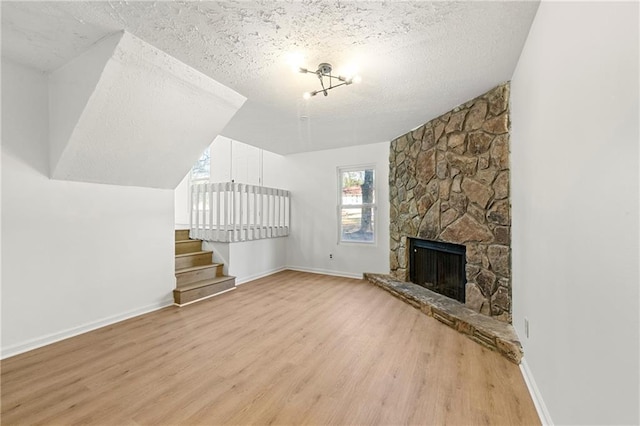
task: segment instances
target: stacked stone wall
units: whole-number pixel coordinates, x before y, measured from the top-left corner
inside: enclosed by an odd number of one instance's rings
[[[505,83],[412,131],[393,140],[390,147],[390,171],[389,176],[391,212],[390,237],[390,254],[391,274],[397,279],[408,281],[408,238],[412,237],[466,245],[466,304],[469,308],[511,323],[511,218],[509,196],[510,183],[509,160],[509,84]]]

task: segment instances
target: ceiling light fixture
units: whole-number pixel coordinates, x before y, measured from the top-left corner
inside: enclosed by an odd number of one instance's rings
[[[348,78],[340,75],[336,76],[332,76],[332,65],[328,63],[320,63],[317,70],[313,71],[301,67],[297,70],[301,73],[306,73],[315,74],[320,81],[322,89],[304,93],[302,98],[308,99],[320,93],[324,93],[324,96],[328,96],[328,91],[337,87],[354,83],[360,83],[361,79],[359,76],[350,77]],[[339,81],[340,83],[333,85],[335,80]],[[325,84],[325,77],[328,84],[328,88]]]

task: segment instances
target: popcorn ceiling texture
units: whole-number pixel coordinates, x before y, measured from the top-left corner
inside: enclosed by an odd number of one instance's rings
[[[175,189],[198,157],[244,103],[244,97],[125,31],[110,37],[93,46],[89,51],[53,72],[50,77],[50,138],[55,151],[51,150],[51,177],[64,180],[168,189]]]
[[[190,2],[186,1],[172,2],[39,2],[18,6],[27,15],[41,14],[47,17],[50,29],[42,34],[39,27],[28,34],[31,42],[35,42],[40,54],[35,57],[23,57],[23,61],[45,70],[52,70],[62,65],[66,56],[85,49],[99,38],[101,31],[116,31],[123,28],[145,40],[152,40],[157,47],[194,66],[226,84],[232,84],[252,77],[281,60],[281,54],[303,48],[327,52],[339,52],[375,42],[398,41],[418,36],[429,27],[460,11],[461,3],[434,2],[343,2],[310,0],[291,2],[269,1]],[[68,34],[71,43],[58,47],[52,52],[48,51],[50,38],[57,37],[70,24],[74,34]],[[10,17],[4,25],[16,26]],[[96,23],[96,30],[91,30]]]
[[[103,37],[124,30],[247,97],[247,102],[224,130],[225,136],[282,154],[388,141],[511,77],[537,8],[538,2],[314,1],[249,1],[201,2],[135,1],[97,2],[91,1],[57,2],[2,2],[2,32],[3,56],[44,71],[54,70],[80,54]],[[308,102],[301,100],[302,92],[316,89],[317,82],[312,76],[292,73],[286,58],[292,51],[304,54],[304,66],[312,68],[321,62],[332,62],[337,73],[352,65],[363,78],[362,84],[334,90],[327,98],[317,97]]]

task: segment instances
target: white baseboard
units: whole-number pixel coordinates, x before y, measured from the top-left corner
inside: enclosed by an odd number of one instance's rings
[[[167,300],[136,309],[120,314],[112,316],[54,333],[28,340],[24,342],[1,348],[0,359],[4,359],[13,356],[35,349],[103,327],[131,318],[158,310],[174,304],[173,300]],[[285,270],[289,270],[358,279],[362,279],[362,274],[356,274],[322,269],[290,266],[282,267],[239,279],[238,278],[235,285],[241,285]],[[213,297],[235,289],[233,288],[207,297]],[[195,301],[175,306],[185,306],[198,301]]]
[[[166,300],[133,310],[112,316],[61,331],[28,340],[24,342],[1,348],[0,360],[13,356],[44,346],[60,341],[103,327],[131,318],[158,310],[173,305],[173,300]]]
[[[520,364],[520,369],[528,389],[533,401],[542,425],[547,426],[553,426],[554,424],[543,400],[534,378],[525,359],[523,358]]]
[[[286,267],[280,267],[274,269],[244,277],[240,278],[236,277],[236,285],[240,285],[262,278],[269,276],[287,269]]]
[[[315,268],[311,268],[294,266],[287,266],[285,269],[296,271],[313,273],[327,275],[342,277],[349,278],[362,279],[363,277],[362,273],[358,274],[339,271],[335,271]]]
[[[327,270],[321,269],[301,267],[291,266],[286,266],[249,276],[240,278],[236,278],[236,285],[242,285],[258,279],[262,278],[284,271],[288,270],[318,274],[335,276],[349,278],[362,279],[362,274],[345,273],[345,272]]]
[[[226,293],[237,289],[234,287],[231,288],[227,289],[211,295],[195,300],[188,302],[183,304],[173,303],[174,306],[181,307],[187,306],[207,299]]]

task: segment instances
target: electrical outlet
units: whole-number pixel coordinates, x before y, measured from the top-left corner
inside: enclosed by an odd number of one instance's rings
[[[329,259],[333,259],[333,254],[329,254]]]
[[[529,322],[527,318],[524,318],[524,324],[525,334],[526,338],[529,338]]]

